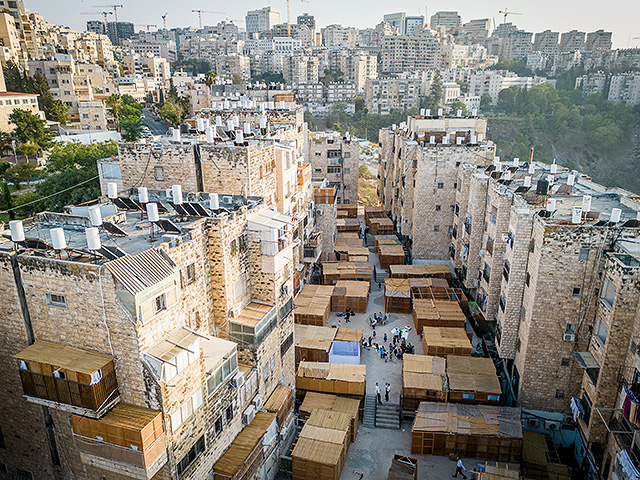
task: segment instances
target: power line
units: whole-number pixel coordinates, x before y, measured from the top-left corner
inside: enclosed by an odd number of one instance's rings
[[[99,175],[98,175],[79,183],[67,188],[60,191],[39,199],[11,208],[7,210],[0,211],[0,213],[7,213],[10,211],[14,210],[48,199],[70,190],[75,188],[79,186],[99,178]]]

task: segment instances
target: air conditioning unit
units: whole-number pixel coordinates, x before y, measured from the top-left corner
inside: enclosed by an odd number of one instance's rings
[[[575,340],[575,334],[573,333],[564,333],[563,336],[563,341],[572,342],[576,341]]]
[[[233,201],[233,197],[231,196],[226,195],[221,197],[223,203],[232,203]]]
[[[239,308],[237,307],[233,307],[235,308],[231,308],[228,313],[229,318],[236,318],[239,314]]]
[[[545,428],[549,430],[557,431],[560,430],[560,422],[550,421],[545,421]]]
[[[540,420],[536,418],[531,418],[527,420],[528,426],[533,427],[539,427],[540,425]]]
[[[245,378],[243,373],[241,372],[237,372],[235,376],[232,378],[231,382],[236,389],[237,389],[243,386],[245,382]]]
[[[325,212],[321,209],[316,209],[315,213],[318,215],[322,216],[324,213]]]
[[[252,402],[252,404],[255,408],[257,410],[261,410],[263,407],[263,399],[261,395],[259,394],[255,396]]]
[[[245,425],[249,425],[252,421],[254,418],[256,414],[256,410],[254,406],[250,405],[243,413],[243,424]]]

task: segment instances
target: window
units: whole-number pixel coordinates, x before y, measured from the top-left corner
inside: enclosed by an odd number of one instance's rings
[[[581,247],[579,253],[579,259],[582,260],[588,260],[589,258],[589,253],[590,251],[588,247]]]
[[[592,403],[588,395],[584,390],[582,396],[580,403],[584,411],[583,419],[584,421],[587,425],[589,424],[590,416],[592,408]]]
[[[66,298],[64,295],[48,293],[47,292],[46,297],[47,305],[55,307],[66,308],[67,306],[66,302]]]
[[[233,417],[233,407],[234,406],[230,405],[226,408],[225,413],[226,423],[228,424],[232,421]]]
[[[341,151],[339,150],[328,150],[327,153],[327,157],[330,158],[339,158],[341,155]]]
[[[184,473],[206,449],[205,435],[202,435],[185,455],[177,464],[177,472],[179,476],[183,475]]]
[[[435,211],[441,211],[441,205],[435,205]]]
[[[154,172],[155,180],[158,181],[163,181],[165,180],[163,167],[161,166],[155,166],[154,168]]]
[[[154,298],[154,310],[155,314],[159,313],[160,311],[165,310],[167,309],[166,294],[162,294]]]
[[[596,324],[594,330],[594,337],[597,343],[602,347],[605,345],[607,337],[608,330],[607,326],[603,323],[601,319],[597,319]]]
[[[556,390],[556,391],[555,397],[558,399],[563,399],[565,397],[564,390]]]
[[[89,115],[88,114],[84,114],[83,112],[82,117],[84,119],[88,119],[89,117]]]
[[[222,416],[220,416],[215,420],[214,427],[214,434],[216,438],[222,433],[223,429],[223,421]]]
[[[501,294],[500,297],[499,301],[499,305],[500,309],[504,312],[505,308],[505,304],[506,300],[504,294]]]
[[[102,171],[104,179],[121,179],[121,172],[120,165],[114,164],[102,164]]]
[[[491,206],[490,218],[490,222],[493,224],[496,224],[497,220],[497,208],[493,206]]]
[[[452,236],[454,239],[457,238],[457,225],[454,224],[452,228]]]
[[[439,225],[434,225],[433,229],[435,232],[439,231]]]
[[[246,281],[243,277],[235,283],[234,288],[234,292],[235,298],[236,300],[241,297],[245,293],[246,289]]]
[[[320,155],[321,157],[321,152],[315,152],[315,156],[319,157]],[[319,170],[318,168],[317,170]]]
[[[490,279],[491,270],[490,266],[486,263],[484,265],[482,276],[487,283],[489,283]]]
[[[486,248],[486,252],[492,255],[493,254],[494,244],[494,238],[488,235],[487,237]]]
[[[570,358],[568,357],[563,357],[561,361],[561,365],[562,367],[566,367],[570,366]]]
[[[578,297],[581,296],[581,288],[579,287],[574,287],[573,290],[573,295],[574,297]]]
[[[16,469],[14,473],[14,480],[32,480],[33,476],[31,472],[20,469]],[[10,4],[13,3],[15,4],[15,2],[9,2]]]
[[[192,263],[186,267],[186,283],[188,284],[193,283],[196,279],[195,267],[195,263]]]
[[[199,328],[200,324],[200,316],[198,311],[194,310],[189,316],[188,327],[189,328],[193,330],[197,330]]]
[[[529,272],[526,272],[525,275],[525,285],[528,286],[530,285],[530,276]]]
[[[441,182],[437,184],[437,188],[439,189],[443,189],[444,187],[444,183],[441,183]]]
[[[524,306],[522,308],[521,306],[520,319],[523,320],[526,318],[526,310]]]
[[[616,288],[612,281],[611,282],[607,277],[604,281],[600,298],[605,305],[610,309],[613,307],[614,300],[615,298]]]
[[[1,426],[0,428],[0,448],[6,448],[6,446],[2,430]]]
[[[189,398],[173,413],[170,415],[172,432],[174,432],[194,414],[203,403],[203,388],[201,387]]]
[[[503,275],[504,279],[508,282],[509,281],[510,269],[510,262],[506,259],[505,258],[503,270]]]
[[[347,175],[351,174],[350,173],[350,168],[345,168],[344,170],[344,174]]]
[[[237,350],[234,350],[232,354],[227,357],[224,361],[207,379],[207,393],[210,397],[218,387],[224,383],[227,379],[236,374],[238,369]]]

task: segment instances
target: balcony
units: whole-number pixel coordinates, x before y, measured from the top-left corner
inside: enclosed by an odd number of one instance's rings
[[[114,405],[119,401],[118,385],[112,356],[97,352],[83,350],[46,341],[37,341],[13,357],[17,360],[25,398],[31,402],[93,418],[100,418]]]
[[[229,338],[240,345],[249,348],[257,348],[264,340],[277,326],[277,312],[275,306],[260,302],[254,300],[244,307],[236,318],[229,321]]]
[[[161,412],[128,404],[118,404],[99,421],[76,415],[71,416],[73,439],[84,463],[119,474],[126,470],[128,476],[141,479],[150,479],[167,463],[166,443]]]

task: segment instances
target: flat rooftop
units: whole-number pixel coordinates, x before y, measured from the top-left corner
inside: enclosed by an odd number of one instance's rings
[[[573,207],[582,207],[584,195],[591,197],[590,211],[588,215],[583,213],[583,218],[588,224],[596,225],[600,222],[609,222],[614,208],[621,209],[620,222],[635,221],[640,204],[640,196],[620,188],[603,186],[594,182],[587,176],[576,171],[571,171],[564,167],[536,162],[531,163],[536,166],[534,172],[530,173],[530,164],[526,163],[516,166],[510,162],[501,165],[501,172],[497,172],[496,165],[491,165],[485,168],[482,174],[490,176],[503,186],[502,191],[511,193],[521,198],[533,209],[537,209],[549,224],[571,221]],[[548,195],[537,194],[538,181],[549,182]],[[546,213],[548,199],[555,201],[553,212]],[[530,176],[530,185],[525,187],[525,180]]]
[[[126,197],[122,196],[113,201],[101,199],[94,203],[71,207],[68,213],[44,212],[24,221],[25,241],[23,245],[27,249],[24,254],[78,262],[102,264],[128,254],[133,256],[179,238],[187,239],[195,223],[204,218],[220,219],[232,215],[243,207],[250,209],[262,204],[262,197],[250,197],[246,199],[240,195],[219,195],[219,208],[213,212],[209,207],[209,193],[183,194],[183,204],[174,205],[164,190],[149,190],[149,201],[157,203],[159,211],[159,222],[152,222],[148,219],[146,208],[140,203],[137,195]],[[103,223],[98,229],[101,244],[101,248],[95,252],[89,251],[87,243],[86,229],[92,227],[88,208],[95,205],[100,207]],[[67,248],[60,251],[53,250],[52,228],[62,228]],[[7,224],[4,230],[0,230],[0,250],[10,250],[14,247]]]

